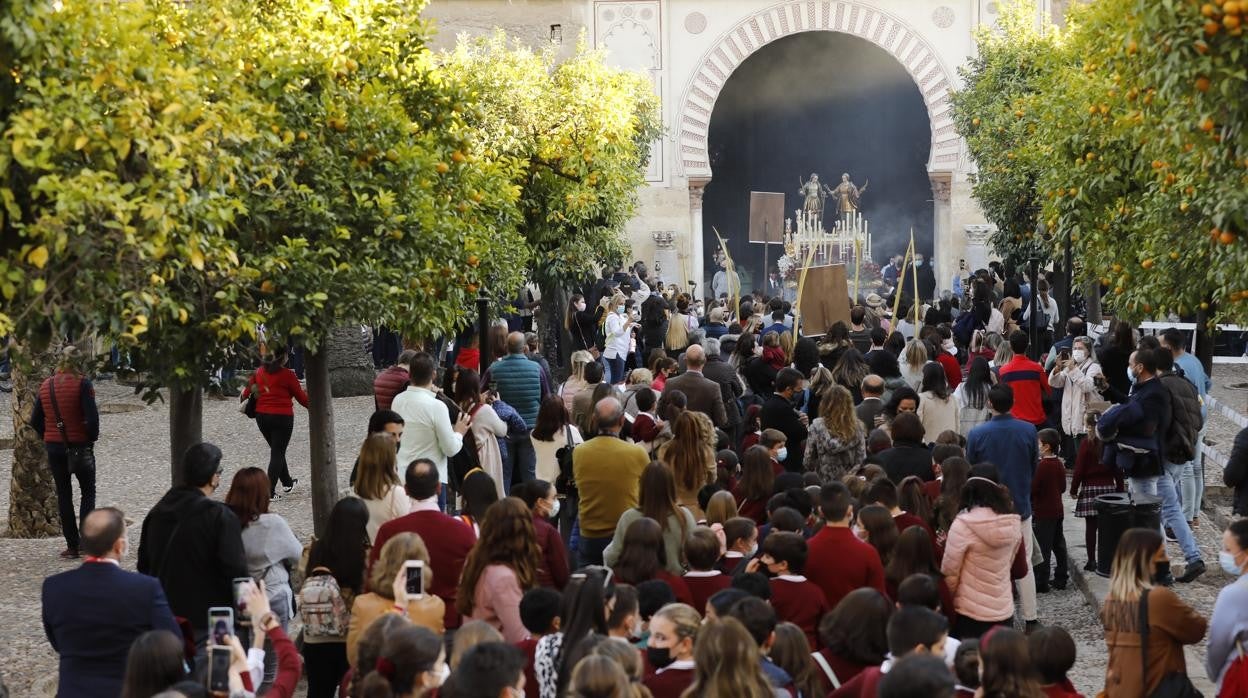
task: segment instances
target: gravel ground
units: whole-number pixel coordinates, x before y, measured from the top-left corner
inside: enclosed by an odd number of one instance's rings
[[[96,387],[102,414],[102,435],[96,449],[98,465],[97,505],[119,506],[134,523],[130,533],[132,550],[137,550],[140,524],[147,512],[169,488],[168,410],[161,402],[147,407],[128,388],[106,380]],[[56,555],[65,547],[62,538],[30,540],[0,538],[0,581],[8,591],[0,600],[0,617],[4,617],[4,639],[0,644],[0,671],[14,697],[52,695],[58,658],[46,641],[40,618],[40,589],[44,577],[73,567],[77,564],[60,560]],[[225,484],[217,497],[223,498],[232,472],[247,466],[267,467],[267,447],[253,423],[237,412],[236,402],[206,398],[204,405],[204,438],[222,447],[226,469]],[[296,409],[295,434],[288,452],[291,473],[300,480],[295,491],[275,502],[272,510],[284,516],[298,537],[306,541],[312,532],[306,411]],[[373,407],[372,397],[335,399],[335,428],[340,491],[346,491],[348,474]],[[0,451],[0,519],[7,522],[12,450]],[[0,439],[12,435],[11,419],[0,419]],[[0,400],[0,414],[7,416],[9,404],[6,394]],[[122,564],[133,570],[133,555]]]
[[[127,387],[105,380],[96,387],[103,417],[102,437],[96,449],[100,470],[97,498],[99,505],[118,506],[136,523],[131,534],[132,547],[138,544],[138,524],[169,486],[167,409],[161,402],[147,407]],[[63,546],[62,539],[19,540],[0,537],[0,581],[9,591],[0,601],[0,613],[5,619],[5,641],[0,644],[0,671],[14,697],[53,695],[57,662],[41,627],[39,594],[43,577],[74,567],[56,557]],[[1039,596],[1041,622],[1065,627],[1076,640],[1079,659],[1070,677],[1082,693],[1095,696],[1102,686],[1107,655],[1097,614],[1104,582],[1096,578],[1084,579],[1083,522],[1071,516],[1066,524],[1072,574],[1078,581],[1068,589]],[[234,401],[205,399],[204,436],[224,450],[227,473],[249,465],[267,466],[267,449],[254,425],[238,413]],[[1230,580],[1216,566],[1221,528],[1228,514],[1214,495],[1196,533],[1210,571],[1195,583],[1178,587],[1180,595],[1207,616],[1211,612],[1219,589]],[[301,480],[295,491],[274,503],[274,511],[285,517],[301,540],[311,535],[311,519],[306,412],[297,409],[295,436],[287,453],[293,475]],[[345,491],[348,472],[372,406],[371,397],[335,399],[335,425],[340,490]],[[1215,376],[1214,394],[1223,402],[1248,414],[1248,391],[1226,389],[1228,383],[1248,381],[1248,366],[1223,366]],[[1212,419],[1207,438],[1226,456],[1237,428],[1222,416]],[[1209,696],[1213,689],[1204,680],[1202,644],[1189,653],[1189,671]],[[12,450],[0,451],[0,482],[8,482],[12,464]],[[7,521],[9,490],[0,487],[0,521]],[[11,421],[0,418],[0,439],[12,437]],[[8,396],[0,393],[0,415],[8,415]],[[1209,485],[1220,484],[1220,471],[1206,473]],[[1171,558],[1183,559],[1176,545],[1170,544]]]

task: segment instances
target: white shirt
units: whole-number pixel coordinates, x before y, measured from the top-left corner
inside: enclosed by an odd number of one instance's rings
[[[1048,329],[1053,329],[1058,319],[1059,313],[1058,305],[1055,299],[1051,295],[1046,300],[1042,295],[1037,302],[1043,305],[1044,311],[1048,316]],[[1024,309],[1023,318],[1023,325],[1026,326],[1031,314],[1031,310],[1032,304],[1027,304]]]
[[[530,435],[530,440],[535,452],[536,477],[551,483],[554,483],[559,474],[559,466],[556,456],[556,452],[567,444],[567,439],[569,432],[574,446],[584,441],[577,427],[569,424],[566,429],[562,428],[555,432],[551,441],[541,441]]]
[[[438,399],[431,389],[409,385],[406,390],[398,394],[393,401],[391,409],[404,418],[405,428],[401,438],[397,461],[401,470],[406,471],[407,465],[420,457],[433,461],[439,472],[440,482],[448,483],[447,459],[460,451],[464,438],[453,429],[447,406]]]
[[[366,528],[370,541],[375,541],[380,526],[389,521],[406,515],[410,512],[411,501],[402,486],[395,484],[381,499],[366,499],[362,498],[369,512],[369,519]]]
[[[604,355],[608,360],[627,356],[630,346],[631,332],[625,329],[626,316],[613,311],[607,315],[605,323],[606,339]]]

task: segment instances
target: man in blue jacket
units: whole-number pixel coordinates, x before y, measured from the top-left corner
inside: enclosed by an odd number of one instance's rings
[[[150,630],[165,630],[181,638],[181,632],[173,616],[159,581],[155,578],[121,569],[119,561],[126,556],[129,548],[123,514],[113,507],[94,509],[84,520],[81,531],[80,551],[86,556],[84,563],[76,569],[45,578],[42,590],[42,619],[47,638],[60,657],[58,696],[120,695],[129,648],[135,639]]]
[[[549,380],[539,364],[526,357],[527,344],[524,333],[514,332],[507,336],[506,342],[507,354],[496,361],[485,372],[484,381],[486,386],[495,386],[500,399],[512,407],[524,421],[528,431],[522,435],[516,434],[510,441],[509,456],[504,464],[505,485],[509,488],[511,484],[535,479],[536,455],[528,435],[535,425],[543,398],[550,393]]]
[[[1001,484],[1007,487],[1013,500],[1015,511],[1022,520],[1027,559],[1031,559],[1034,539],[1030,534],[1032,513],[1031,504],[1032,481],[1039,457],[1037,436],[1035,426],[1013,416],[1014,394],[1010,386],[1001,384],[990,388],[988,395],[989,409],[993,416],[987,421],[972,429],[967,438],[967,459],[973,464],[990,463],[998,469]],[[1034,572],[1029,567],[1027,576],[1017,581],[1022,615],[1029,630],[1037,624],[1038,613]]]

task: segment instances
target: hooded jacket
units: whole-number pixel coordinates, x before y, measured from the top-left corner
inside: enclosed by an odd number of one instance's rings
[[[138,552],[137,571],[160,579],[174,615],[186,618],[197,631],[206,631],[208,608],[215,606],[233,606],[232,579],[249,576],[241,534],[241,525],[234,513],[222,503],[212,500],[196,487],[179,487],[170,490],[148,514],[143,523]]]
[[[954,607],[957,613],[979,621],[993,622],[1011,618],[1014,611],[1010,571],[1013,559],[1022,539],[1021,518],[1016,514],[999,514],[987,507],[977,507],[958,514],[950,528],[941,567],[948,586],[954,598]]]
[[[1170,393],[1172,410],[1170,426],[1163,438],[1164,449],[1163,454],[1167,462],[1176,464],[1190,462],[1198,456],[1198,439],[1203,420],[1199,393],[1190,381],[1176,373],[1166,373],[1158,376],[1162,384]]]

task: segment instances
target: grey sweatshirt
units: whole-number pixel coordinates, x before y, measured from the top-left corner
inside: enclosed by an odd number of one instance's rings
[[[1220,686],[1224,672],[1239,655],[1236,645],[1236,639],[1245,644],[1245,650],[1248,651],[1248,575],[1244,575],[1231,584],[1224,587],[1218,595],[1211,619],[1208,636],[1206,667],[1208,677]]]
[[[300,562],[302,546],[282,517],[272,513],[265,513],[242,530],[242,539],[245,551],[248,572],[253,578],[264,581],[270,601],[279,617],[283,615],[280,609],[286,610],[287,617],[291,606],[289,602],[293,595],[290,586],[289,569]],[[285,601],[284,607],[280,602]]]

